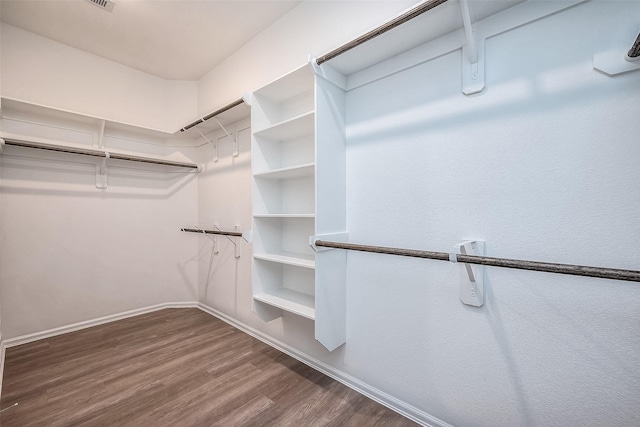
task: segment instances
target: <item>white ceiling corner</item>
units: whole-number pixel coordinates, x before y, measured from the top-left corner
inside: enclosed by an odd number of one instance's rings
[[[235,51],[298,4],[299,0],[117,0],[112,12],[105,11],[85,0],[1,0],[1,21],[62,43],[162,78],[176,80],[197,80]]]

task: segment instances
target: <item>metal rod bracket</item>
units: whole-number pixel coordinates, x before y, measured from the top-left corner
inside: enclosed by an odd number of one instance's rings
[[[461,274],[460,285],[460,299],[463,304],[479,307],[484,304],[484,266],[467,264],[469,263],[464,263],[464,270]],[[450,260],[457,263],[457,254],[466,255],[483,256],[485,253],[485,242],[480,240],[470,240],[454,245],[457,252],[450,254]]]

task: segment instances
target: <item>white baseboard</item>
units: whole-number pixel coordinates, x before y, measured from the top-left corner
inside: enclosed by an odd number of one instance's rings
[[[313,368],[383,405],[424,426],[431,427],[452,427],[451,425],[385,393],[333,367],[298,350],[211,307],[199,302],[175,302],[160,304],[102,317],[72,324],[40,332],[17,337],[5,340],[0,343],[0,397],[2,392],[2,380],[5,356],[7,348],[107,323],[156,311],[168,308],[197,308],[219,319]]]
[[[2,388],[4,373],[5,356],[6,352],[6,348],[3,341],[2,341],[0,337],[0,397],[1,399],[2,392]]]
[[[431,427],[454,427],[449,424],[433,416],[387,394],[353,377],[282,342],[231,317],[224,314],[213,308],[202,303],[198,303],[197,307],[208,314],[212,315],[242,331],[317,370],[375,401],[424,426]]]
[[[172,303],[165,303],[128,311],[72,324],[44,331],[21,336],[5,340],[2,344],[3,351],[7,348],[28,343],[35,341],[52,337],[111,322],[152,312],[168,308],[193,308],[198,307],[198,302],[174,302]]]

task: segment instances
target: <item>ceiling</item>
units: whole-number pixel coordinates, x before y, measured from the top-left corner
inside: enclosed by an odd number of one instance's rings
[[[1,20],[6,23],[162,78],[178,80],[197,80],[256,35],[298,4],[299,0],[117,0],[112,12],[102,9],[86,0],[0,0]]]

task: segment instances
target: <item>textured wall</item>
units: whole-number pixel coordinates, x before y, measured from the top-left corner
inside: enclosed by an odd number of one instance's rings
[[[460,51],[456,52],[353,91],[348,96],[348,222],[351,241],[447,252],[465,238],[485,239],[489,256],[639,269],[640,153],[637,136],[640,131],[640,72],[610,78],[592,69],[592,55],[620,42],[632,43],[637,32],[638,2],[589,2],[488,40],[485,94],[469,98],[461,94]],[[452,424],[462,426],[564,425],[597,426],[607,425],[630,426],[638,424],[640,377],[635,369],[640,361],[639,315],[636,309],[640,301],[637,284],[494,268],[487,268],[487,299],[484,308],[467,307],[458,302],[459,265],[350,252],[348,260],[348,339],[344,364],[353,375]]]

